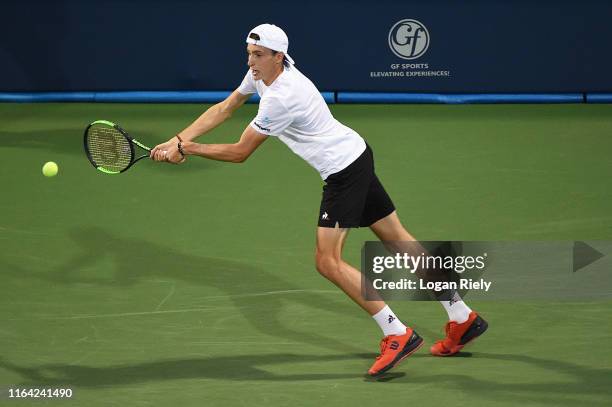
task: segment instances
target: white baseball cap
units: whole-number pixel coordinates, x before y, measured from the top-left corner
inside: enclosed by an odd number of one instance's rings
[[[288,55],[288,47],[289,43],[288,38],[284,31],[278,26],[271,24],[261,24],[251,30],[246,39],[246,43],[262,46],[278,52],[283,52],[288,61],[292,64],[294,64],[294,60]],[[259,36],[259,40],[250,37],[253,33]]]

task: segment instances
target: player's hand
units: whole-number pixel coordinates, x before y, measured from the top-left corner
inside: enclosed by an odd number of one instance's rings
[[[153,148],[150,153],[150,158],[156,161],[167,162],[177,164],[183,163],[185,159],[178,150],[178,140],[175,136],[166,142],[158,145]]]
[[[182,155],[178,149],[178,142],[177,145],[171,146],[166,150],[162,154],[164,157],[166,162],[174,164],[181,164],[185,162],[186,161],[186,157]]]
[[[150,158],[156,161],[166,161],[166,157],[170,148],[174,146],[175,148],[178,143],[178,138],[177,140],[175,136],[166,142],[158,145],[153,148],[150,153]]]

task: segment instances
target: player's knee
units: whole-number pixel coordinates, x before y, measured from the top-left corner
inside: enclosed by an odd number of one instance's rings
[[[340,270],[340,261],[332,255],[327,254],[317,253],[315,259],[316,267],[318,272],[323,276],[328,279],[333,281],[336,277]]]

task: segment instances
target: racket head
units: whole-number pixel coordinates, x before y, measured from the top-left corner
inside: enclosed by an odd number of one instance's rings
[[[127,170],[135,161],[135,155],[134,146],[128,133],[115,123],[105,120],[96,120],[88,125],[84,132],[84,149],[89,160],[94,167],[104,173],[109,174],[118,174]]]

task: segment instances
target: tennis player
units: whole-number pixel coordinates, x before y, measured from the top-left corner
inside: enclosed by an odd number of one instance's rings
[[[246,38],[249,69],[239,87],[225,100],[211,107],[190,125],[176,136],[152,150],[150,158],[175,164],[184,162],[187,156],[194,155],[210,159],[236,163],[245,162],[260,145],[271,137],[276,137],[318,171],[325,183],[318,218],[315,260],[317,271],[341,289],[373,318],[383,331],[380,354],[367,373],[374,376],[386,372],[420,347],[424,341],[412,328],[405,326],[385,302],[379,299],[367,301],[361,296],[361,273],[342,259],[342,250],[350,228],[369,227],[381,241],[413,241],[414,239],[401,224],[393,204],[374,171],[373,152],[360,135],[334,118],[320,93],[312,82],[298,70],[288,52],[288,37],[281,28],[270,24],[262,24],[251,30]],[[443,356],[455,354],[470,340],[484,332],[487,324],[460,299],[456,296],[448,301],[441,301],[449,316],[445,338],[432,346],[431,354]],[[223,123],[256,92],[261,96],[257,115],[244,130],[238,142],[231,144],[202,144],[192,141]]]

